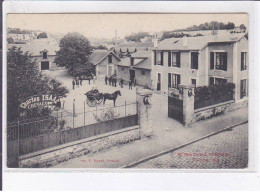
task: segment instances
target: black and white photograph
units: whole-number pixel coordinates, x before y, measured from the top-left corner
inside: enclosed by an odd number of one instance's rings
[[[247,13],[196,13],[191,14],[157,13],[71,13],[47,14],[11,13],[6,16],[6,32],[7,78],[6,93],[7,99],[6,130],[6,146],[7,150],[6,167],[26,169],[31,168],[72,169],[190,169],[248,169],[248,135],[249,51],[248,46],[249,18]]]

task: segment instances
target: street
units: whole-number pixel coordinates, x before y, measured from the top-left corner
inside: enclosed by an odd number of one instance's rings
[[[248,161],[248,124],[244,124],[236,127],[232,129],[210,137],[192,144],[185,147],[164,155],[155,158],[139,164],[132,168],[162,168],[166,169],[170,168],[177,169],[219,169],[246,168]]]

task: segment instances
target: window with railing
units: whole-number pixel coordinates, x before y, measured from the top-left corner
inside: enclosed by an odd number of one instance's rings
[[[227,56],[228,58],[227,52],[211,52],[210,55],[210,69],[212,70],[217,69],[215,70],[220,70],[227,71]]]
[[[179,74],[169,73],[168,74],[168,87],[171,88],[178,88],[179,85],[181,81],[181,76]]]

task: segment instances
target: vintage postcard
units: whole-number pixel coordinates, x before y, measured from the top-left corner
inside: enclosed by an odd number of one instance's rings
[[[195,14],[147,13],[62,13],[34,14],[11,13],[6,16],[6,96],[6,147],[7,151],[6,164],[8,168],[28,168],[75,169],[79,168],[88,169],[233,169],[247,170],[248,166],[248,87],[249,51],[248,46],[249,18],[247,13],[199,13]]]

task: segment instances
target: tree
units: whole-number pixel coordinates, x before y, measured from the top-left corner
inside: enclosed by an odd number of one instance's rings
[[[31,55],[28,52],[22,53],[21,48],[13,47],[8,50],[7,55],[7,108],[8,112],[7,115],[8,121],[12,121],[18,117],[18,108],[20,103],[27,98],[34,95],[43,94],[53,94],[58,97],[65,97],[68,92],[69,92],[67,88],[63,87],[61,83],[55,79],[51,79],[41,74],[39,71],[37,63],[32,59]],[[40,108],[36,108],[28,112],[27,117],[34,117],[43,116],[44,112]]]
[[[46,38],[48,38],[47,34],[44,32],[40,33],[37,37],[37,39]]]
[[[126,40],[129,41],[137,42],[141,42],[141,39],[145,37],[149,36],[149,33],[145,32],[140,32],[138,33],[133,33],[130,35],[125,37]]]
[[[66,67],[68,71],[72,73],[74,69],[75,69],[79,66],[84,66],[89,67],[90,65],[88,62],[88,57],[92,52],[93,49],[88,39],[82,35],[78,33],[69,33],[63,37],[60,41],[60,49],[56,54],[55,63],[62,67]]]
[[[104,45],[99,45],[94,47],[93,48],[93,49],[104,50],[108,50],[106,46]]]
[[[243,24],[242,24],[238,27],[242,30],[246,30],[246,26]]]
[[[13,38],[11,37],[7,38],[8,45],[9,44],[14,44],[15,42]]]

